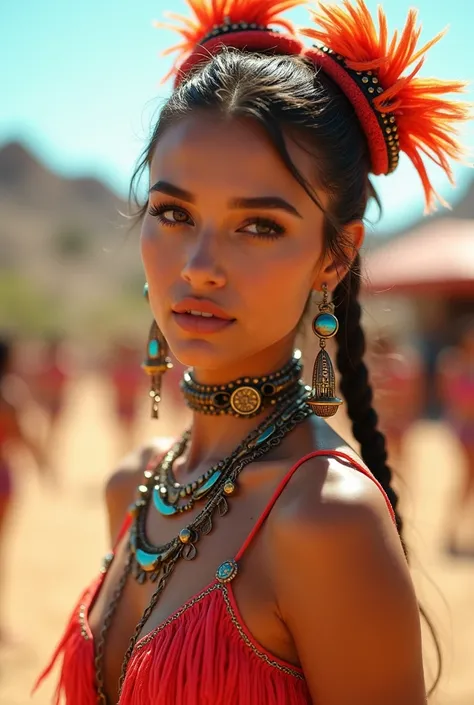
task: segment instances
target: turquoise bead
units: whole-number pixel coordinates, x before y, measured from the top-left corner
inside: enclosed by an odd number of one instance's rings
[[[238,566],[235,560],[231,559],[224,562],[219,566],[216,572],[216,579],[221,583],[225,583],[229,582],[234,579],[237,574],[238,570]]]
[[[218,471],[213,475],[200,487],[193,492],[193,497],[198,500],[200,497],[205,495],[216,483],[219,479],[222,473]]]
[[[314,320],[313,325],[313,329],[316,335],[322,338],[329,338],[335,335],[337,331],[339,326],[337,318],[333,314],[329,313],[320,313]]]
[[[148,572],[155,569],[159,558],[159,554],[150,554],[146,552],[141,549],[137,549],[135,556],[137,561],[142,569]]]
[[[177,513],[178,509],[174,506],[164,501],[157,488],[155,487],[153,491],[153,502],[155,507],[158,512],[164,516],[171,516]]]
[[[159,355],[160,348],[159,343],[156,339],[153,339],[149,341],[148,346],[148,351],[149,357],[153,358],[157,358]]]
[[[258,438],[256,441],[255,445],[259,445],[265,441],[274,433],[275,429],[275,425],[272,425],[264,431]]]
[[[148,289],[148,284],[146,281],[143,288],[143,296],[148,299],[149,290]]]

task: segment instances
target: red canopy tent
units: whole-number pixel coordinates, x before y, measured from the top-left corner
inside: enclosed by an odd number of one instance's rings
[[[400,237],[394,239],[367,254],[365,260],[365,289],[374,292],[386,294],[411,294],[423,296],[434,294],[467,297],[474,296],[474,220],[465,220],[450,218],[439,218],[428,222]]]

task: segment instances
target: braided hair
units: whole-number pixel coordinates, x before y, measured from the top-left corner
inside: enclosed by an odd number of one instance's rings
[[[337,285],[333,298],[335,313],[339,321],[339,328],[335,338],[338,344],[336,359],[340,375],[340,389],[346,401],[348,415],[352,423],[353,435],[360,445],[361,457],[384,489],[394,510],[398,532],[402,535],[403,522],[397,508],[399,498],[391,483],[392,473],[389,463],[385,436],[378,428],[378,416],[373,406],[373,392],[370,382],[368,368],[364,361],[366,346],[365,334],[361,325],[361,306],[359,299],[361,276],[361,266],[360,257],[358,253],[346,277]]]
[[[339,322],[339,328],[336,335],[337,347],[336,359],[340,377],[339,385],[346,402],[348,415],[352,423],[352,434],[360,445],[360,455],[384,490],[394,511],[397,528],[405,555],[408,561],[408,550],[403,535],[403,520],[397,508],[399,497],[391,483],[392,471],[389,465],[385,436],[378,428],[378,416],[373,406],[373,393],[367,366],[364,361],[366,342],[361,322],[361,305],[359,299],[361,276],[361,260],[358,252],[351,268],[335,289],[333,297],[335,312]],[[441,679],[442,669],[442,654],[440,644],[434,626],[422,605],[418,603],[419,610],[430,632],[437,656],[438,668],[435,679],[429,694],[433,692]]]

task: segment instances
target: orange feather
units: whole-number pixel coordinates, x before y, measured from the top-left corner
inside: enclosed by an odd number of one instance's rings
[[[178,56],[171,70],[163,80],[164,82],[172,75],[176,73],[179,67],[214,27],[220,26],[227,22],[255,24],[267,27],[273,25],[279,26],[289,33],[294,35],[294,28],[291,22],[281,17],[281,13],[300,5],[306,4],[306,0],[186,0],[188,5],[194,16],[190,18],[172,13],[165,13],[168,18],[177,20],[178,24],[155,22],[155,27],[170,29],[178,33],[183,40],[166,50],[163,55],[177,52]]]
[[[471,117],[470,104],[445,97],[450,93],[462,93],[466,86],[465,82],[417,78],[418,73],[423,64],[426,52],[445,35],[440,33],[421,48],[416,49],[422,28],[417,27],[417,13],[413,8],[409,11],[404,29],[400,34],[396,30],[390,40],[386,16],[382,8],[378,8],[378,30],[363,0],[359,0],[353,5],[344,0],[341,6],[319,3],[318,11],[310,11],[317,28],[305,28],[300,32],[346,58],[346,67],[358,71],[374,70],[384,91],[375,97],[372,104],[378,112],[393,113],[396,117],[401,150],[409,157],[418,172],[422,182],[428,211],[433,209],[436,199],[445,203],[435,191],[429,179],[423,159],[423,154],[443,169],[452,183],[453,179],[449,159],[461,161],[464,151],[457,138],[457,126]],[[402,75],[409,67],[413,67],[407,75]]]

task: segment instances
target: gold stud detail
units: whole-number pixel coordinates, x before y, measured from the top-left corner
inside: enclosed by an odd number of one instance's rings
[[[189,542],[191,538],[191,531],[187,528],[183,528],[179,533],[179,539],[181,543],[185,544]]]
[[[235,485],[231,480],[227,480],[224,485],[224,490],[225,494],[230,495],[235,491]]]

